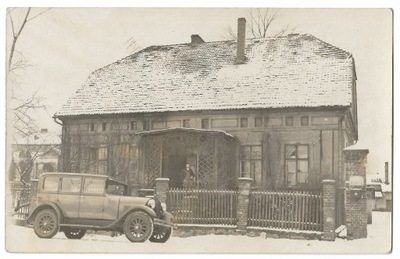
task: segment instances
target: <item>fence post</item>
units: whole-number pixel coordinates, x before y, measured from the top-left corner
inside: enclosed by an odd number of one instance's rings
[[[336,221],[335,203],[336,193],[335,181],[333,180],[324,180],[322,181],[323,189],[323,194],[322,192],[323,198],[323,240],[330,241],[334,241],[336,237],[335,229]]]
[[[238,194],[237,215],[237,230],[238,232],[242,232],[246,231],[247,227],[248,214],[249,204],[250,188],[253,181],[253,179],[249,178],[239,178],[238,181],[239,192]]]
[[[155,180],[155,195],[158,199],[161,202],[167,203],[167,193],[169,189],[169,181],[171,181],[167,178],[158,178],[156,179]]]

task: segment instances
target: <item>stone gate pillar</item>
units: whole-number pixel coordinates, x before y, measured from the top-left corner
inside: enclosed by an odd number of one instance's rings
[[[245,232],[247,228],[248,212],[249,206],[249,202],[250,190],[253,179],[249,178],[239,178],[238,181],[239,192],[238,194],[237,215],[237,230],[240,232]]]
[[[169,181],[171,181],[167,178],[158,178],[156,179],[155,180],[155,195],[158,199],[161,202],[167,203],[167,193],[169,189]]]
[[[323,189],[323,193],[322,191],[323,199],[323,240],[330,241],[334,241],[336,237],[335,229],[336,219],[335,202],[336,204],[336,185],[334,180],[322,180]]]
[[[345,165],[346,181],[346,205],[345,203],[346,216],[347,238],[351,240],[352,239],[367,238],[367,205],[366,182],[366,167],[368,150],[366,149],[353,150],[349,149],[345,149],[344,152]]]

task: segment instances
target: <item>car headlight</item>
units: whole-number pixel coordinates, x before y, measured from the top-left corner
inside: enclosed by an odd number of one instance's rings
[[[150,199],[150,201],[149,199],[146,205],[152,209],[154,210],[156,206],[156,203],[154,199]]]
[[[164,212],[167,211],[167,207],[166,203],[162,202],[161,205],[162,209]]]

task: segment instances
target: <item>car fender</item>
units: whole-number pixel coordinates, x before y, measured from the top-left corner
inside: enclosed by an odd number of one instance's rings
[[[117,222],[121,222],[121,221],[125,220],[126,217],[133,212],[138,211],[142,211],[149,215],[153,220],[156,217],[156,213],[150,208],[144,205],[140,206],[138,206],[132,207],[125,211],[117,221]]]
[[[63,215],[60,208],[54,203],[52,202],[44,202],[40,204],[30,213],[30,214],[27,219],[27,223],[30,224],[34,219],[36,215],[40,210],[44,209],[49,208],[53,209],[56,213],[58,218],[58,222],[61,223],[63,218]]]

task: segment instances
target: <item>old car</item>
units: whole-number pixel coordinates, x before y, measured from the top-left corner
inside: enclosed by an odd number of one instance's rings
[[[143,242],[149,239],[152,242],[166,242],[172,234],[171,214],[166,211],[166,205],[162,203],[155,197],[133,197],[129,195],[128,186],[109,177],[101,175],[66,173],[45,173],[39,177],[36,203],[27,220],[28,225],[32,225],[37,236],[41,238],[51,238],[61,230],[68,239],[79,239],[83,237],[87,230],[110,231],[114,233],[123,233],[132,242]]]

